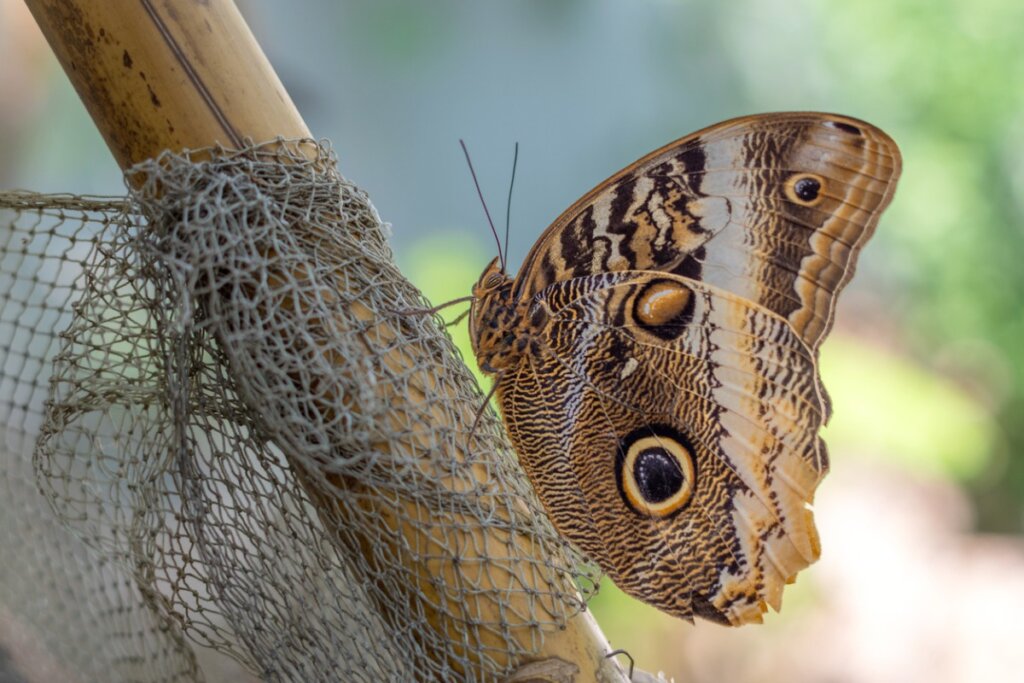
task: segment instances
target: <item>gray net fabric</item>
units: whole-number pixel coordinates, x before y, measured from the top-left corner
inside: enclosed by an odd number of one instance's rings
[[[499,678],[581,608],[596,579],[551,527],[488,409],[469,433],[483,398],[434,317],[408,312],[426,302],[393,266],[379,219],[365,195],[338,175],[330,149],[309,141],[278,141],[240,151],[208,150],[188,156],[164,155],[133,169],[128,199],[2,193],[0,201],[0,681],[204,681],[197,655],[207,647],[228,655],[266,681],[490,680]]]

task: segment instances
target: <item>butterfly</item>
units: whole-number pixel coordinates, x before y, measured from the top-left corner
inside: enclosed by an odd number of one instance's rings
[[[828,454],[819,432],[830,416],[830,403],[818,373],[818,349],[833,324],[837,296],[851,278],[858,255],[892,197],[902,164],[898,148],[888,135],[862,120],[822,113],[774,113],[722,122],[666,145],[620,171],[583,196],[545,230],[513,279],[499,257],[489,264],[474,287],[469,315],[472,346],[480,368],[490,376],[510,441],[556,529],[595,561],[623,591],[672,615],[735,625],[760,621],[768,606],[779,610],[783,587],[820,556],[820,546],[811,508],[816,488],[828,469]]]

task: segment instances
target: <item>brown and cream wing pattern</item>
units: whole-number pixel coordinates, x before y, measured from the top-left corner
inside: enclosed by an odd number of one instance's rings
[[[865,122],[837,115],[813,113],[776,113],[739,118],[704,129],[653,152],[602,183],[567,210],[545,232],[527,257],[514,286],[514,299],[535,295],[553,282],[596,273],[629,270],[663,271],[706,282],[749,299],[784,317],[805,343],[815,349],[831,326],[836,296],[852,275],[855,260],[893,194],[901,163],[897,146],[884,132]]]
[[[659,149],[604,182],[577,202],[545,231],[513,281],[493,261],[478,280],[470,313],[472,346],[482,369],[495,377],[498,402],[518,456],[555,526],[599,564],[624,591],[678,617],[698,616],[734,625],[757,621],[768,606],[779,608],[783,586],[820,555],[810,503],[829,462],[819,431],[828,418],[828,402],[817,371],[817,349],[832,323],[837,295],[852,275],[856,259],[893,194],[900,169],[899,151],[888,136],[866,122],[831,114],[787,113],[752,116],[718,124]]]
[[[623,590],[684,619],[698,616],[734,625],[759,620],[766,604],[778,609],[783,585],[818,557],[819,547],[812,516],[806,507],[828,465],[818,430],[825,417],[811,352],[782,317],[720,288],[670,274],[624,271],[560,281],[546,288],[536,304],[550,312],[540,335],[545,347],[499,380],[498,397],[514,446],[556,526],[602,566]]]

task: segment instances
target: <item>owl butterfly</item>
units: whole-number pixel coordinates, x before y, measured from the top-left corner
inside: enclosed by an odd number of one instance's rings
[[[480,368],[494,377],[498,402],[513,446],[556,528],[601,566],[622,590],[672,615],[736,625],[759,621],[767,606],[780,607],[783,586],[819,557],[820,547],[810,504],[829,463],[819,432],[829,417],[829,402],[817,372],[818,348],[832,325],[837,295],[851,278],[856,258],[892,197],[901,163],[897,146],[884,132],[862,121],[830,114],[782,113],[745,117],[714,125],[653,152],[601,183],[561,215],[540,237],[514,279],[494,259],[473,289],[469,331]]]

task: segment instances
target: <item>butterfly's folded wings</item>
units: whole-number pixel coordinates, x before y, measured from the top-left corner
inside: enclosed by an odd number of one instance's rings
[[[601,565],[624,590],[678,617],[697,615],[735,625],[759,619],[766,603],[778,607],[783,585],[818,557],[819,546],[809,505],[828,461],[819,433],[829,411],[816,366],[818,347],[832,325],[837,295],[851,277],[858,254],[892,196],[901,165],[893,140],[868,123],[831,114],[791,113],[748,117],[718,124],[655,151],[593,189],[552,224],[531,251],[513,287],[513,300],[534,302],[548,311],[535,334],[544,353],[532,355],[499,380],[498,395],[513,443],[556,526]]]

